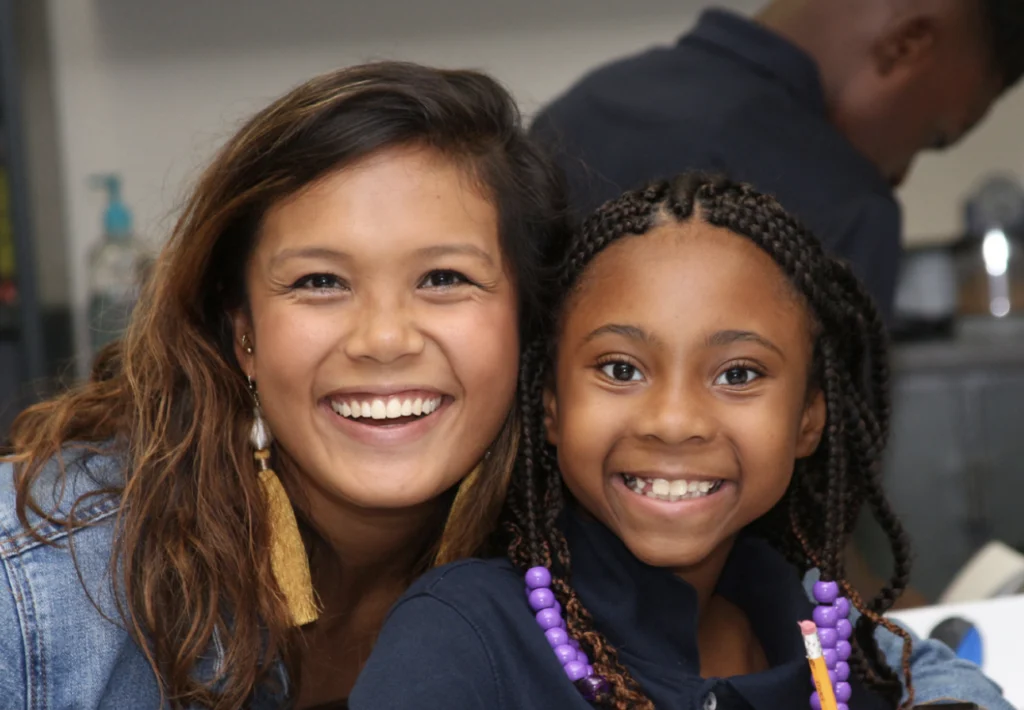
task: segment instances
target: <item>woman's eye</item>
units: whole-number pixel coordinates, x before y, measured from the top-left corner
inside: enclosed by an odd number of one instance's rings
[[[749,384],[761,377],[760,373],[752,369],[740,367],[735,367],[728,370],[719,375],[715,382],[716,385],[736,386],[741,386]]]
[[[426,275],[421,283],[421,287],[437,289],[442,289],[451,288],[463,284],[471,283],[469,279],[459,272],[452,270],[435,270],[430,272]]]
[[[639,369],[629,363],[620,361],[609,362],[601,366],[601,371],[608,377],[616,381],[624,382],[639,381],[643,379]]]
[[[293,288],[300,289],[323,291],[337,288],[342,286],[342,282],[338,277],[331,274],[323,273],[317,273],[305,276],[295,282]]]

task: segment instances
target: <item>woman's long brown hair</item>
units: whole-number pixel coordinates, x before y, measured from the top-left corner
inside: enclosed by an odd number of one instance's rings
[[[246,306],[244,271],[263,215],[272,204],[352,162],[388,147],[420,143],[462,164],[498,206],[502,249],[518,286],[521,336],[526,340],[539,317],[544,249],[563,235],[561,185],[557,173],[524,134],[516,107],[507,92],[487,76],[467,71],[441,71],[403,63],[379,63],[329,73],[301,85],[249,120],[225,146],[200,178],[141,295],[123,342],[104,352],[89,382],[22,412],[10,433],[16,470],[19,519],[29,528],[29,512],[69,528],[85,524],[73,514],[56,517],[33,497],[43,467],[69,446],[116,451],[125,463],[123,485],[108,493],[121,496],[110,569],[124,596],[118,607],[124,624],[152,666],[171,706],[239,707],[267,677],[272,661],[289,656],[289,616],[269,563],[267,515],[247,438],[252,404],[233,350],[230,312]],[[431,547],[443,561],[469,555],[480,549],[501,506],[515,446],[516,418],[510,415],[479,475],[459,495],[444,530]],[[212,651],[215,631],[223,653],[216,678],[197,678],[197,662]],[[280,448],[276,453],[283,478],[295,466]]]

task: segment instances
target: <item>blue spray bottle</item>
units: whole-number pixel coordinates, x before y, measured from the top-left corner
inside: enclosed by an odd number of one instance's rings
[[[126,327],[137,298],[146,262],[144,249],[133,234],[131,213],[121,199],[121,180],[117,174],[93,176],[90,183],[107,191],[107,204],[103,217],[103,234],[90,255],[89,281],[90,295],[89,312],[90,344],[94,354],[106,344],[121,337]]]

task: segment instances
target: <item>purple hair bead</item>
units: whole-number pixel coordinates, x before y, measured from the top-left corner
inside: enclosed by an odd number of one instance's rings
[[[586,677],[587,665],[578,661],[571,661],[563,666],[563,668],[568,677],[574,682]]]
[[[528,598],[528,602],[532,608],[536,611],[553,608],[555,604],[555,598],[553,593],[549,588],[544,587],[531,590]]]
[[[545,635],[549,643],[553,648],[562,645],[568,645],[571,640],[566,631],[557,626],[546,630]]]
[[[845,682],[849,679],[850,673],[850,669],[849,664],[845,661],[840,661],[836,663],[835,674],[835,680],[841,682]]]
[[[850,684],[846,682],[834,683],[834,689],[836,698],[838,702],[845,703],[849,701],[852,693],[852,689]]]
[[[525,592],[529,606],[536,611],[535,618],[568,678],[575,684],[583,697],[589,701],[596,700],[610,688],[605,678],[596,675],[588,657],[577,641],[569,636],[566,623],[562,615],[562,608],[550,588],[551,578],[550,572],[544,567],[539,566],[529,569],[525,576]]]
[[[544,609],[536,613],[535,618],[539,626],[545,630],[558,627],[564,623],[561,617],[551,609]]]
[[[834,670],[839,660],[837,652],[835,649],[823,649],[822,653],[826,666],[828,670]]]
[[[563,666],[569,662],[577,660],[577,651],[567,644],[557,646],[553,649],[556,657]]]
[[[848,641],[842,640],[837,643],[835,651],[838,656],[838,661],[848,661],[852,651],[852,647]]]
[[[813,612],[812,618],[819,631],[824,628],[836,628],[838,622],[841,618],[836,609],[830,606],[817,606]]]
[[[817,602],[821,604],[831,604],[839,597],[839,587],[836,582],[820,581],[814,584],[813,589],[813,595]]]
[[[848,705],[845,703],[837,703],[837,710],[850,710]]]
[[[541,566],[537,566],[528,570],[525,576],[526,586],[531,589],[545,588],[550,586],[552,580],[550,572],[546,567]]]
[[[849,616],[850,610],[850,605],[849,600],[845,597],[840,596],[833,602],[833,606],[837,612],[839,618],[845,619]]]
[[[820,643],[823,649],[834,649],[840,639],[837,631],[832,628],[818,628],[817,633]]]
[[[852,637],[853,627],[849,620],[845,618],[840,618],[837,622],[835,628],[838,634],[840,640],[848,640]]]
[[[814,710],[821,710],[822,706],[821,707],[820,697],[816,691],[811,694],[810,699],[810,707]]]
[[[591,702],[595,701],[602,695],[609,691],[609,686],[606,680],[602,677],[593,674],[592,669],[587,669],[591,671],[587,676],[576,683],[578,689],[585,699]]]

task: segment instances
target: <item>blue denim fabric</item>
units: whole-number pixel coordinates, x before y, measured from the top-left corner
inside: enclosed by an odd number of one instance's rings
[[[142,652],[123,627],[117,608],[110,570],[112,535],[120,499],[110,495],[85,499],[75,513],[87,526],[70,532],[30,514],[29,520],[52,546],[28,536],[16,515],[12,465],[3,462],[0,466],[0,707],[12,710],[156,709],[163,707],[158,683]],[[82,494],[121,484],[122,467],[115,457],[73,453],[65,456],[67,479],[61,486],[58,462],[51,462],[32,490],[42,509],[64,517]],[[196,671],[200,678],[215,670],[219,649],[215,647]],[[263,696],[254,699],[252,708],[278,708],[283,699]]]

